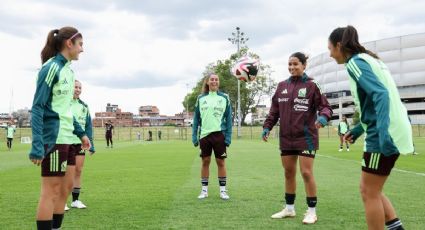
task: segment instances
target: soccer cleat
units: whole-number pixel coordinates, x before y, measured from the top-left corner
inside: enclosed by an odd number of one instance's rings
[[[316,213],[307,211],[304,215],[303,224],[313,224],[317,222],[317,217]]]
[[[77,200],[75,202],[74,200],[71,204],[71,207],[74,208],[82,209],[86,208],[86,207],[81,201]]]
[[[337,151],[342,152],[344,150],[341,148]]]
[[[68,204],[65,204],[64,211],[67,211],[71,209],[66,205]]]
[[[203,199],[208,197],[208,193],[207,190],[202,190],[199,196],[198,195],[198,199]]]
[[[351,149],[347,148],[347,152],[351,151],[349,150]]]
[[[276,213],[271,216],[272,219],[279,219],[289,217],[295,217],[296,215],[296,214],[295,210],[289,210],[285,207],[282,211]]]
[[[228,200],[230,198],[228,194],[227,195],[227,191],[223,190],[225,191],[220,191],[220,198],[224,200]]]

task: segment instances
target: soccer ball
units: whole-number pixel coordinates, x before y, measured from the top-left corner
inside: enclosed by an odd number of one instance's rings
[[[251,81],[255,80],[259,67],[259,61],[246,56],[238,59],[236,63],[233,66],[231,70],[232,75],[236,77],[239,80],[247,82],[247,81]]]

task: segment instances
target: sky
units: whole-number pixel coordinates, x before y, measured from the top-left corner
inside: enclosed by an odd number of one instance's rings
[[[266,0],[259,1],[247,0],[224,1],[220,0],[173,0],[169,1],[149,0],[138,1],[86,0],[0,0],[0,85],[0,113],[8,113],[12,109],[31,108],[35,87],[36,76],[41,65],[40,54],[50,30],[68,26],[76,27],[83,35],[84,43],[84,53],[71,66],[76,76],[83,84],[82,99],[89,105],[92,113],[105,110],[106,103],[118,104],[122,110],[137,113],[139,105],[155,105],[159,107],[161,114],[170,115],[183,111],[182,101],[184,97],[202,76],[203,71],[208,64],[228,57],[236,51],[236,46],[228,41],[238,25],[249,39],[246,45],[261,57],[261,62],[270,65],[273,71],[271,77],[278,81],[288,78],[287,63],[290,54],[300,51],[313,57],[327,51],[327,38],[333,29],[350,24],[357,28],[361,42],[365,42],[402,35],[425,32],[425,0],[358,0],[354,1],[328,0],[300,0],[296,1]]]

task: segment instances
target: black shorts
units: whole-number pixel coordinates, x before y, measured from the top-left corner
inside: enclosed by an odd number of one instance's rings
[[[82,151],[81,144],[72,144],[70,148],[70,152],[71,152],[76,156],[85,156],[85,152],[83,149]]]
[[[216,132],[211,133],[207,136],[200,139],[200,148],[201,150],[200,157],[207,157],[212,155],[212,150],[214,150],[215,157],[219,159],[223,159],[227,158],[225,139],[224,134],[220,131]]]
[[[68,165],[75,165],[75,155],[70,151],[71,145],[65,144],[56,144],[49,152],[42,161],[41,168],[41,177],[59,176],[61,177],[65,176],[66,170]],[[45,151],[49,150],[48,149],[47,144],[45,147]]]
[[[399,153],[388,156],[383,155],[385,154],[379,153],[364,152],[363,154],[362,167],[362,171],[374,174],[387,176],[389,175],[397,160],[399,156]]]
[[[13,142],[13,138],[7,138],[7,141],[11,142],[12,140]]]
[[[316,150],[281,150],[281,156],[295,156],[293,155],[307,157],[311,158],[315,158]]]

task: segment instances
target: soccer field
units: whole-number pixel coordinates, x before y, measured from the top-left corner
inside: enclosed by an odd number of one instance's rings
[[[303,214],[306,209],[305,193],[301,177],[297,177],[296,217],[291,219],[273,220],[269,216],[283,207],[283,170],[281,166],[277,142],[264,143],[256,140],[235,140],[228,151],[229,157],[227,161],[229,201],[219,199],[216,166],[212,161],[209,191],[209,197],[203,201],[196,198],[201,189],[199,176],[200,166],[199,150],[195,148],[187,141],[142,142],[117,142],[113,149],[107,149],[102,141],[96,143],[97,151],[95,155],[86,157],[81,199],[89,208],[82,210],[72,209],[66,213],[62,229],[311,229],[366,229],[365,219],[359,190],[360,164],[362,144],[358,143],[352,146],[351,152],[337,152],[338,144],[336,139],[322,138],[314,169],[318,187],[318,222],[311,226],[302,225]],[[38,201],[40,185],[40,168],[32,165],[27,156],[29,145],[16,144],[11,152],[5,150],[5,144],[2,140],[0,148],[0,229],[35,229],[35,213]],[[386,185],[385,192],[392,201],[406,229],[422,229],[425,222],[425,212],[423,208],[425,193],[425,138],[415,138],[415,144],[419,155],[401,156]]]

